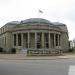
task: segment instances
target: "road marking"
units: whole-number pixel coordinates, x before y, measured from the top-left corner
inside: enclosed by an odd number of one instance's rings
[[[71,65],[70,64],[69,69],[68,75],[75,75],[75,65]]]

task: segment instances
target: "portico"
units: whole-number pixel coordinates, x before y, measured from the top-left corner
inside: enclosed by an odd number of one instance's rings
[[[56,48],[58,45],[58,47],[62,45],[60,43],[62,42],[60,41],[61,37],[60,39],[61,34],[57,33],[43,32],[26,32],[24,33],[14,33],[13,36],[14,37],[13,40],[14,40],[13,43],[13,47],[18,47],[18,46],[22,48],[26,48],[29,49],[27,48],[36,49],[43,49]]]

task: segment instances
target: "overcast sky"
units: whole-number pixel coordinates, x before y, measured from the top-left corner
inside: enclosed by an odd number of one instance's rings
[[[1,27],[8,22],[13,21],[17,21],[24,20],[30,18],[35,18],[39,17],[44,18],[52,22],[61,22],[66,24],[68,28],[69,35],[69,39],[72,40],[75,38],[75,0],[0,0],[0,27]],[[43,14],[39,14],[38,11],[39,9],[43,11]]]

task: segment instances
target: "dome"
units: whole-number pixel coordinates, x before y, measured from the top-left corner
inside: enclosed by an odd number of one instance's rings
[[[49,24],[53,24],[51,22],[45,19],[39,18],[29,18],[31,19],[27,19],[20,22],[23,24],[32,23],[40,23]]]
[[[54,25],[65,25],[65,24],[58,22],[53,22]]]
[[[21,23],[18,21],[12,21],[10,22],[9,22],[5,25],[16,25]]]

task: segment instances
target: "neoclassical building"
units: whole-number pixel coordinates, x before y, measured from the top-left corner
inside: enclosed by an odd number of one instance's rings
[[[17,51],[21,51],[23,49],[37,49],[35,50],[40,49],[45,49],[43,50],[48,49],[55,48],[53,49],[60,48],[64,51],[67,51],[69,49],[68,34],[67,26],[65,24],[57,22],[51,22],[45,19],[39,18],[31,18],[29,19],[28,19],[20,21],[16,21],[10,22],[6,24],[2,27],[0,29],[0,47],[4,48],[6,50],[10,50],[12,48],[16,48]]]

